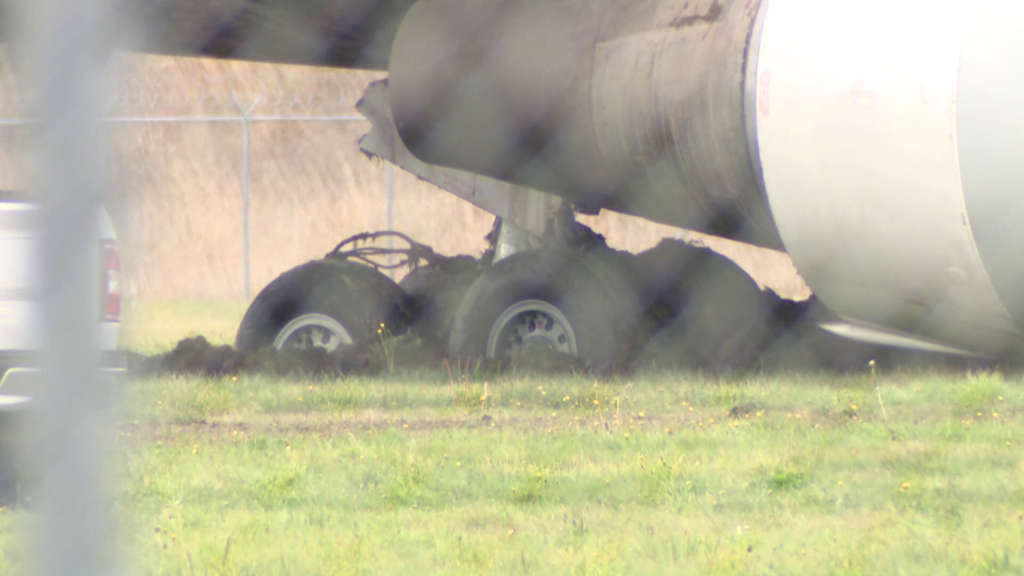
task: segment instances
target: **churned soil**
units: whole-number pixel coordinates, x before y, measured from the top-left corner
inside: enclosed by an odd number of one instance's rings
[[[499,362],[481,358],[453,364],[446,359],[442,348],[432,339],[408,335],[381,340],[363,341],[329,353],[322,349],[291,349],[280,351],[268,347],[252,352],[244,352],[227,345],[213,345],[203,336],[182,339],[171,351],[151,356],[128,353],[128,372],[138,378],[180,375],[219,377],[258,374],[286,377],[335,377],[435,370],[481,373],[554,374],[584,373],[587,369],[576,358],[555,352],[541,350],[526,354],[515,360]]]
[[[184,339],[168,352],[151,356],[128,352],[128,371],[131,376],[144,378],[180,375],[218,377],[261,374],[281,377],[332,378],[361,375],[366,376],[423,371],[447,371],[457,375],[474,374],[543,375],[588,373],[587,367],[574,357],[547,350],[534,350],[511,361],[495,361],[482,358],[454,363],[447,359],[441,347],[428,338],[405,335],[381,341],[360,342],[329,353],[321,349],[278,351],[270,347],[246,353],[227,345],[214,345],[201,336]],[[869,360],[876,359],[885,367],[984,368],[988,363],[963,358],[871,348],[837,339],[828,343],[832,353],[821,353],[822,342],[810,343],[789,343],[784,350],[774,349],[762,355],[757,365],[748,369],[758,371],[811,370],[845,372],[852,370],[865,370]],[[691,370],[695,367],[681,364],[675,346],[656,338],[627,370]]]
[[[181,340],[171,351],[152,356],[129,353],[128,373],[140,377],[175,375],[193,375],[211,377],[235,376],[245,374],[265,374],[278,376],[329,377],[360,374],[377,374],[387,367],[416,365],[428,368],[435,362],[440,365],[441,353],[424,340],[401,337],[382,342],[366,341],[343,347],[331,353],[319,348],[278,350],[268,347],[246,353],[228,345],[212,345],[203,335]]]

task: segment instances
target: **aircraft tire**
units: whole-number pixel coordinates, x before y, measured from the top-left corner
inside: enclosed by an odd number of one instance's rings
[[[646,282],[646,299],[650,309],[660,310],[659,328],[638,357],[638,367],[705,370],[717,373],[754,368],[759,364],[760,356],[784,326],[787,309],[786,302],[769,290],[762,291],[743,269],[728,259],[707,248],[691,246],[683,242],[666,241],[653,250],[638,256],[638,267]]]
[[[409,298],[397,284],[374,268],[340,259],[329,258],[305,263],[282,274],[265,287],[256,297],[245,314],[237,332],[235,346],[242,351],[252,351],[271,346],[278,348],[311,346],[327,348],[330,352],[336,347],[379,337],[378,329],[391,335],[403,333],[408,325],[410,311]]]
[[[410,333],[414,336],[432,341],[442,347],[447,346],[456,312],[463,296],[482,271],[482,266],[473,258],[466,256],[446,259],[435,264],[422,266],[412,271],[403,278],[399,284],[411,301],[413,321],[410,327]]]
[[[512,360],[533,346],[576,357],[591,372],[610,372],[629,366],[640,336],[642,312],[638,291],[632,286],[624,259],[613,251],[601,248],[584,251],[546,248],[521,252],[499,262],[485,271],[468,289],[456,312],[449,342],[449,356],[460,360],[485,357],[497,360]]]

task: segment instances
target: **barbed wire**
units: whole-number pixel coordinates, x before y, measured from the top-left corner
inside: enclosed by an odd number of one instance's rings
[[[356,114],[354,106],[368,83],[382,76],[376,73],[357,72],[307,67],[228,62],[202,59],[132,56],[116,58],[104,108],[107,117],[202,117],[256,115],[301,116],[332,116]],[[0,48],[0,119],[13,120],[34,117],[30,104],[35,101],[30,77],[22,70],[12,67]]]

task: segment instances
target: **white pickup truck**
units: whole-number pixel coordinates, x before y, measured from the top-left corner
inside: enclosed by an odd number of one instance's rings
[[[20,192],[0,191],[0,413],[17,411],[28,405],[38,382],[42,338],[41,305],[39,301],[39,261],[40,237],[39,212],[30,195]],[[108,215],[104,211],[99,221],[98,267],[100,282],[97,306],[98,345],[101,352],[101,368],[106,375],[114,375],[124,371],[124,358],[117,350],[121,302],[119,284],[120,261],[114,229]]]

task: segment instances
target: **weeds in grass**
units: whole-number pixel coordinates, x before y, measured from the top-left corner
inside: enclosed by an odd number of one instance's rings
[[[379,342],[379,349],[382,357],[386,375],[393,376],[395,373],[395,357],[394,340],[390,331],[382,321],[377,329],[377,333]]]
[[[499,362],[488,361],[483,358],[469,359],[456,361],[454,367],[449,359],[445,358],[443,360],[447,373],[449,382],[474,382],[492,379],[499,377],[504,366]]]
[[[536,504],[542,502],[546,495],[548,481],[541,469],[534,472],[524,474],[516,485],[512,486],[510,490],[509,497],[510,501],[517,504]]]
[[[301,502],[303,493],[303,485],[306,474],[305,470],[280,465],[267,469],[263,475],[256,477],[246,488],[247,500],[269,510],[291,507]]]
[[[187,574],[335,574],[355,569],[366,575],[417,572],[455,574],[500,573],[676,573],[684,565],[708,573],[1019,573],[1020,530],[1024,509],[1019,491],[1023,465],[1015,447],[1024,397],[1016,383],[963,374],[866,378],[864,373],[837,383],[777,378],[722,382],[675,379],[595,382],[574,377],[482,382],[463,377],[454,369],[416,381],[380,380],[358,379],[318,383],[248,379],[223,384],[230,397],[197,405],[209,423],[196,425],[177,418],[194,399],[208,381],[159,380],[141,383],[129,399],[145,408],[117,445],[125,463],[120,472],[120,513],[137,531],[128,536],[139,551],[140,573],[164,576]],[[901,436],[893,442],[872,407],[878,394]],[[464,414],[489,409],[494,427]],[[0,573],[14,573],[9,557],[0,557]],[[724,413],[747,403],[757,404],[753,412]],[[11,539],[0,534],[0,552],[12,550]],[[970,426],[961,422],[963,406],[971,406]],[[846,409],[866,417],[837,417]],[[0,532],[11,523],[0,513]]]
[[[796,490],[803,488],[808,484],[808,476],[803,472],[790,469],[778,469],[771,474],[765,481],[765,485],[768,490],[772,492],[780,492]]]
[[[883,422],[888,426],[888,420],[887,415],[882,397],[881,391],[881,387],[875,387],[876,395],[882,416]]]
[[[675,502],[680,499],[683,491],[688,492],[692,487],[692,481],[680,480],[680,468],[682,461],[682,456],[671,465],[666,462],[663,456],[659,456],[658,461],[649,467],[645,465],[642,456],[638,465],[641,471],[640,500],[645,504],[655,506]]]
[[[198,381],[190,378],[178,377],[170,380],[170,385],[163,389],[164,397],[158,401],[157,406],[169,421],[183,424],[202,421],[228,412],[236,407],[236,392],[232,389],[237,383],[237,379],[227,378]]]
[[[485,411],[486,404],[489,398],[489,394],[488,387],[489,383],[485,380],[483,387],[483,392],[480,398],[480,410],[481,412]]]
[[[987,409],[1000,397],[1005,394],[1005,384],[1004,377],[1000,373],[987,371],[969,375],[965,382],[961,387],[957,398],[957,402],[961,408],[972,411]]]
[[[383,487],[383,495],[384,501],[393,506],[415,506],[423,502],[430,491],[427,474],[421,465],[414,462],[398,471],[392,479]]]
[[[471,379],[467,371],[459,370],[459,379],[455,378],[455,373],[449,361],[445,358],[444,362],[447,368],[448,374],[447,388],[450,399],[450,404],[453,409],[462,409],[468,411],[474,409],[484,411],[487,402],[490,398],[488,381],[484,381],[481,389],[471,384]]]

